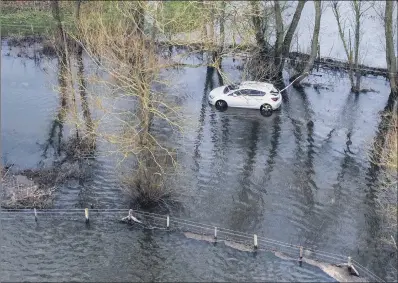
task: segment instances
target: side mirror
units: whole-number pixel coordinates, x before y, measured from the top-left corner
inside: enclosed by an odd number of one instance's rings
[[[233,93],[232,96],[235,97],[237,96],[236,93]]]

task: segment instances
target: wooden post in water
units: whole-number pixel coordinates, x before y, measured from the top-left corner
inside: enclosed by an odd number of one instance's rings
[[[299,265],[302,266],[303,251],[303,247],[301,246],[300,245],[300,250],[299,261]]]
[[[36,208],[34,208],[34,213],[35,221],[37,222],[38,219],[37,214]]]
[[[132,214],[133,210],[131,209],[129,209],[128,216],[128,220],[131,220],[132,218]]]
[[[89,223],[89,213],[88,208],[85,208],[85,217],[86,223]]]
[[[254,249],[256,250],[258,247],[257,235],[255,233],[254,235]]]
[[[348,270],[350,274],[350,275],[354,275],[359,277],[359,273],[353,265],[352,263],[352,259],[349,255],[348,259],[348,263],[347,264]]]

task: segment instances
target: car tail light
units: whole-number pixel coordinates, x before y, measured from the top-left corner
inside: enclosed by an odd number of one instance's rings
[[[277,97],[272,97],[271,99],[276,102],[276,100],[277,102],[279,98]]]

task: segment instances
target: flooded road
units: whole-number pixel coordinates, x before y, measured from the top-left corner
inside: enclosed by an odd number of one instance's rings
[[[158,124],[153,130],[178,149],[178,161],[182,170],[174,185],[184,193],[181,217],[204,223],[260,235],[285,242],[314,247],[318,249],[351,256],[383,278],[391,280],[396,276],[389,267],[393,261],[382,242],[380,233],[381,219],[376,209],[377,193],[368,156],[380,120],[379,113],[385,107],[389,93],[388,82],[380,78],[364,78],[364,86],[378,91],[355,95],[351,93],[348,79],[324,73],[310,77],[314,81],[331,85],[330,90],[306,88],[302,91],[291,89],[285,94],[282,109],[269,117],[260,116],[259,111],[236,109],[218,112],[206,102],[208,91],[220,84],[217,75],[209,73],[210,68],[202,67],[168,71],[173,83],[172,89],[178,90],[177,101],[184,116],[182,136],[174,136]],[[31,280],[53,280],[120,281],[132,280],[225,281],[231,280],[250,281],[334,281],[319,270],[308,266],[300,268],[294,263],[281,260],[270,254],[263,254],[255,258],[250,254],[193,241],[175,234],[141,231],[106,219],[92,223],[89,229],[85,229],[83,223],[52,216],[36,225],[30,216],[1,215],[2,239],[2,267],[0,277],[4,281]],[[56,60],[45,60],[37,65],[31,60],[4,55],[8,47],[2,49],[1,105],[2,148],[2,163],[14,164],[17,169],[35,168],[43,163],[51,163],[59,141],[67,138],[70,125],[58,128],[63,134],[54,136],[51,130],[59,105],[58,96],[52,88],[57,85]],[[90,175],[82,182],[69,182],[58,191],[54,208],[80,208],[92,203],[97,208],[129,208],[129,203],[120,188],[116,166],[119,158],[100,153],[108,150],[107,145],[99,143],[97,157],[90,161]],[[239,80],[238,60],[224,59],[222,69],[234,80]],[[133,108],[119,98],[107,98],[107,102],[118,107]],[[113,122],[108,122],[104,127],[117,127]],[[43,154],[47,144],[53,149]]]

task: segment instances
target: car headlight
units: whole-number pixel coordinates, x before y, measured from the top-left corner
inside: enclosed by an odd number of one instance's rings
[[[213,95],[209,95],[209,98],[212,99],[215,97]]]

